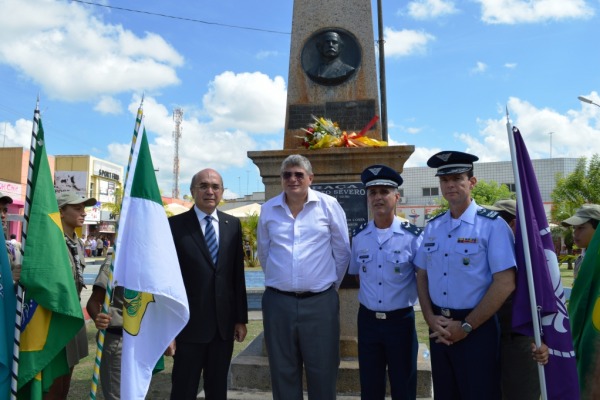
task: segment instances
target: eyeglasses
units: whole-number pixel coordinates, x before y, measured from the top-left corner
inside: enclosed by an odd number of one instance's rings
[[[296,180],[301,181],[304,179],[305,175],[303,172],[292,172],[286,171],[282,173],[282,178],[285,180],[289,180],[293,177],[292,176],[296,178]]]
[[[215,184],[211,184],[203,183],[198,185],[192,186],[202,191],[207,191],[208,189],[212,189],[212,191],[216,192],[221,190],[221,185]]]

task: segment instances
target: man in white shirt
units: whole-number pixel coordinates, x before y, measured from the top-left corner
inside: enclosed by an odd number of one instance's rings
[[[274,400],[303,400],[302,379],[302,366],[305,366],[309,399],[327,400],[336,398],[337,373],[340,361],[339,344],[340,327],[339,320],[339,300],[337,292],[346,271],[350,256],[349,238],[345,213],[335,198],[309,189],[314,177],[309,160],[300,155],[291,155],[282,162],[281,171],[283,192],[265,203],[262,207],[257,231],[258,241],[258,257],[265,274],[265,292],[262,299],[264,331],[270,367],[273,396]]]

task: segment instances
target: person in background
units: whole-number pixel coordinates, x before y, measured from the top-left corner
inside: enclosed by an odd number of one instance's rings
[[[5,244],[11,268],[13,282],[16,284],[20,279],[21,271],[21,260],[22,256],[21,252],[20,243],[18,249],[11,240],[7,240],[6,234],[8,229],[7,223],[8,205],[13,203],[13,199],[9,196],[1,192],[0,193],[0,212],[2,231],[2,237],[5,241]]]
[[[85,266],[85,259],[83,246],[74,229],[83,227],[84,220],[86,215],[85,208],[96,204],[96,199],[83,197],[75,192],[67,191],[57,194],[57,200],[67,249],[72,268],[73,278],[75,282],[76,289],[79,297],[84,286],[83,273]],[[66,399],[69,391],[72,373],[74,367],[80,360],[88,355],[88,345],[85,324],[78,333],[67,343],[66,350],[67,362],[70,370],[68,374],[62,376],[55,379],[48,393],[49,398],[54,399]]]
[[[91,257],[92,253],[91,252],[91,243],[90,236],[86,237],[84,243],[84,248],[86,257]]]
[[[594,204],[585,204],[575,211],[575,215],[561,222],[561,225],[565,227],[573,227],[573,239],[575,244],[581,251],[580,256],[576,259],[574,269],[574,278],[576,278],[582,261],[585,255],[585,252],[597,228],[600,218],[600,205]]]
[[[361,180],[366,189],[367,202],[374,219],[353,238],[349,274],[359,277],[358,347],[361,396],[362,400],[384,400],[386,393],[386,370],[389,377],[392,400],[412,400],[416,399],[417,375],[417,356],[418,346],[413,307],[417,302],[416,270],[412,262],[422,240],[421,229],[407,222],[403,222],[395,214],[400,195],[398,188],[404,181],[395,170],[384,165],[373,165],[362,171]]]
[[[94,257],[98,256],[97,255],[97,242],[94,236],[92,235],[89,236],[90,244],[91,256]]]
[[[94,283],[92,293],[86,305],[86,309],[98,330],[105,330],[105,335],[103,347],[103,353],[100,368],[100,379],[103,396],[107,400],[120,400],[121,360],[123,333],[123,322],[124,288],[120,286],[114,287],[111,295],[108,313],[102,312],[102,308],[106,294],[107,287],[109,283],[109,274],[112,260],[108,256],[101,267]]]
[[[473,163],[479,158],[471,154],[454,151],[443,151],[432,156],[428,161],[428,166],[436,169],[443,197],[448,201],[449,209],[430,220],[424,230],[422,243],[414,260],[417,270],[418,295],[424,318],[430,329],[431,362],[433,383],[436,400],[454,399],[471,400],[500,400],[499,328],[496,312],[515,288],[515,265],[514,236],[505,221],[498,217],[498,213],[481,208],[472,198],[471,193],[478,180],[473,173]]]
[[[104,255],[104,247],[103,236],[102,238],[101,236],[97,238],[96,243],[97,256],[99,257],[103,257]]]
[[[262,207],[257,230],[258,258],[265,274],[265,289],[262,300],[264,333],[270,368],[273,398],[277,400],[303,400],[303,366],[306,373],[306,384],[309,400],[328,400],[336,398],[337,373],[340,361],[340,330],[338,289],[347,269],[350,256],[348,230],[345,213],[336,199],[328,195],[312,190],[310,186],[314,177],[311,164],[305,156],[295,154],[287,157],[282,163],[280,170],[283,192],[265,203]]]
[[[500,351],[502,398],[506,400],[539,400],[541,393],[537,363],[543,365],[547,364],[549,356],[548,347],[543,342],[538,349],[534,342],[534,338],[514,332],[512,326],[513,302],[511,293],[498,312],[498,316],[501,332],[501,353]],[[495,202],[493,206],[482,206],[488,209],[498,212],[501,218],[505,220],[515,235],[517,226],[516,213],[516,200],[508,199]]]

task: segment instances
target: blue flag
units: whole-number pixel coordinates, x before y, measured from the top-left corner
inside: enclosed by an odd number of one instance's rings
[[[3,242],[0,247],[0,325],[0,398],[10,398],[11,372],[13,353],[14,336],[16,312],[16,299],[13,284],[11,269],[6,247]]]
[[[522,227],[518,222],[515,246],[518,267],[513,305],[513,331],[533,337],[532,319],[523,242],[523,229],[527,231],[536,302],[541,318],[541,329],[542,341],[548,346],[550,353],[549,361],[545,368],[547,399],[579,399],[579,389],[575,357],[568,314],[565,305],[565,296],[553,243],[537,181],[528,152],[518,129],[513,126],[513,130],[520,183],[517,194],[523,200],[523,210],[517,210],[517,216],[524,212],[527,227]]]

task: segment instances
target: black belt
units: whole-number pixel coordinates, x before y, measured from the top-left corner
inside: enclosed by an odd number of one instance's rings
[[[334,287],[334,285],[332,285],[332,286],[325,290],[320,292],[313,292],[309,291],[295,292],[285,291],[272,287],[268,287],[265,289],[268,289],[280,294],[284,295],[301,299],[303,299],[315,296],[323,293],[326,292]]]
[[[108,333],[110,333],[114,335],[122,336],[123,334],[123,328],[115,327],[110,327],[106,329],[107,334]]]
[[[439,307],[433,304],[432,303],[432,308],[435,315],[441,315],[448,318],[452,318],[456,320],[461,320],[465,318],[473,309],[455,309],[445,308]]]
[[[361,312],[365,313],[370,316],[376,319],[383,320],[401,317],[403,317],[413,311],[413,306],[394,310],[390,311],[382,312],[373,311],[360,304],[360,308]]]

